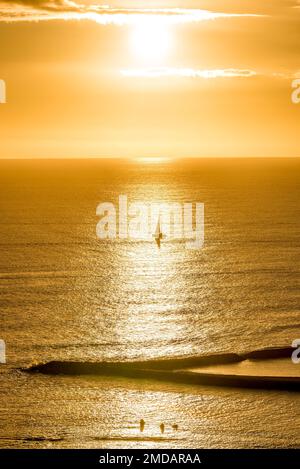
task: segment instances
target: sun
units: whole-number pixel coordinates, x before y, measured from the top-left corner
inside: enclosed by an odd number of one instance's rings
[[[161,22],[159,22],[152,20],[143,21],[133,29],[130,39],[131,47],[135,55],[139,60],[149,64],[155,62],[155,63],[165,58],[171,47],[171,38],[170,33],[166,25]]]

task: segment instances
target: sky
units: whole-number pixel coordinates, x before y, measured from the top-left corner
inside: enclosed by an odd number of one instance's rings
[[[300,0],[121,0],[117,1],[53,0],[28,0],[0,1],[0,79],[6,82],[6,104],[0,104],[0,158],[176,157],[299,157],[300,104],[292,103],[292,83],[300,74]]]

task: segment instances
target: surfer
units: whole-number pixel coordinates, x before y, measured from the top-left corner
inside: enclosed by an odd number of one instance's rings
[[[145,423],[145,422],[142,418],[140,421],[140,432],[143,432],[144,431]]]

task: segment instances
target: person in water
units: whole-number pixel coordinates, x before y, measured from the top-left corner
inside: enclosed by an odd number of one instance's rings
[[[142,418],[140,421],[140,432],[143,432],[144,431],[145,423],[145,422]]]

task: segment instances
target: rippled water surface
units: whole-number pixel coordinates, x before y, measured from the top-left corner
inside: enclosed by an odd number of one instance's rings
[[[0,445],[19,447],[125,447],[216,447],[299,446],[300,413],[299,394],[286,392],[219,389],[131,380],[123,378],[42,376],[24,374],[17,369],[35,362],[53,360],[136,360],[157,357],[210,354],[215,352],[242,351],[265,347],[290,345],[300,334],[299,291],[299,194],[299,159],[163,161],[153,164],[147,162],[107,160],[0,161],[1,199],[0,244],[1,339],[6,340],[7,364],[0,367],[1,405]],[[200,202],[205,203],[205,246],[199,251],[186,250],[182,241],[163,241],[160,251],[154,242],[123,240],[98,241],[96,237],[96,206],[103,201],[118,203],[119,194],[127,194],[129,201]],[[141,436],[138,427],[139,418],[146,419],[146,428]],[[168,425],[165,434],[160,436],[159,425],[162,420]],[[171,423],[179,423],[178,433],[171,430]]]

